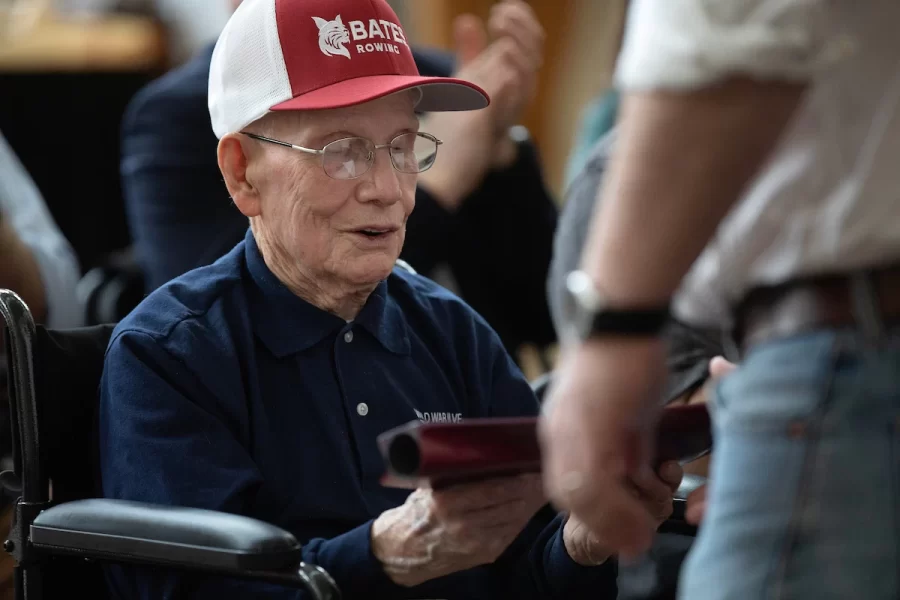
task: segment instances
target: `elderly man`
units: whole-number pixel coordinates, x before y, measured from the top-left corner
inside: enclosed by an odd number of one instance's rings
[[[112,334],[101,385],[100,434],[103,492],[110,497],[223,510],[260,518],[291,530],[304,544],[304,559],[328,569],[347,598],[614,598],[616,568],[603,536],[588,534],[580,522],[549,510],[536,477],[505,478],[434,491],[388,489],[378,483],[383,470],[375,442],[377,434],[424,414],[450,414],[463,418],[537,414],[537,400],[490,327],[462,301],[425,279],[395,266],[413,205],[417,175],[433,165],[441,142],[420,128],[415,112],[484,109],[488,100],[481,89],[463,80],[419,77],[397,17],[383,0],[246,0],[234,14],[217,43],[210,70],[210,110],[222,175],[237,208],[251,220],[245,239],[216,263],[187,273],[152,293]],[[126,598],[299,598],[299,592],[274,586],[110,567],[109,580],[115,596]],[[636,483],[633,492],[661,522],[671,511],[671,494],[682,476],[677,464],[670,463]]]

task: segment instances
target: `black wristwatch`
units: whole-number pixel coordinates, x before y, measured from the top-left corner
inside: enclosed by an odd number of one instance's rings
[[[670,306],[628,309],[610,307],[601,293],[596,287],[591,277],[583,271],[573,271],[565,278],[566,294],[570,304],[569,337],[583,341],[595,337],[609,335],[640,337],[658,337],[670,319]]]

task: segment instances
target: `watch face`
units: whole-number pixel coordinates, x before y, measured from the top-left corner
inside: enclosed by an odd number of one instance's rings
[[[600,307],[601,302],[591,279],[584,273],[580,271],[574,271],[567,276],[566,281],[567,314],[569,323],[570,335],[580,340],[586,339],[591,335],[594,318]]]
[[[648,308],[642,307],[635,308],[611,307],[586,273],[574,271],[566,278],[566,288],[569,305],[568,326],[570,337],[582,341],[597,335],[609,335],[658,336],[670,318],[668,305]]]

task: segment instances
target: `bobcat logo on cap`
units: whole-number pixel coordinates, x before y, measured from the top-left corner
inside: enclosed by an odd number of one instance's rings
[[[344,25],[339,14],[332,22],[318,17],[312,17],[319,30],[319,34],[318,41],[320,50],[327,56],[334,56],[339,55],[344,56],[349,59],[351,58],[349,51],[344,45],[350,42],[350,35],[348,30]]]

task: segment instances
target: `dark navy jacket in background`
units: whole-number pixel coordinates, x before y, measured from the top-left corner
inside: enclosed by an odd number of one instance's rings
[[[304,544],[303,559],[326,569],[337,581],[345,598],[438,598],[474,600],[493,598],[615,598],[615,565],[581,568],[568,557],[561,539],[561,518],[548,507],[540,512],[496,564],[444,577],[410,589],[391,583],[370,551],[371,521],[384,511],[402,504],[409,491],[383,488],[378,482],[383,470],[375,439],[381,432],[417,418],[416,412],[466,418],[535,414],[538,406],[529,386],[490,327],[462,301],[425,278],[397,269],[375,289],[355,321],[348,323],[297,298],[271,274],[249,232],[244,241],[213,265],[194,270],[155,291],[116,328],[109,346],[101,386],[100,438],[103,493],[108,497],[220,510],[259,518],[289,530]],[[272,585],[207,577],[153,573],[133,567],[109,567],[109,581],[119,598],[304,598],[303,593]]]

